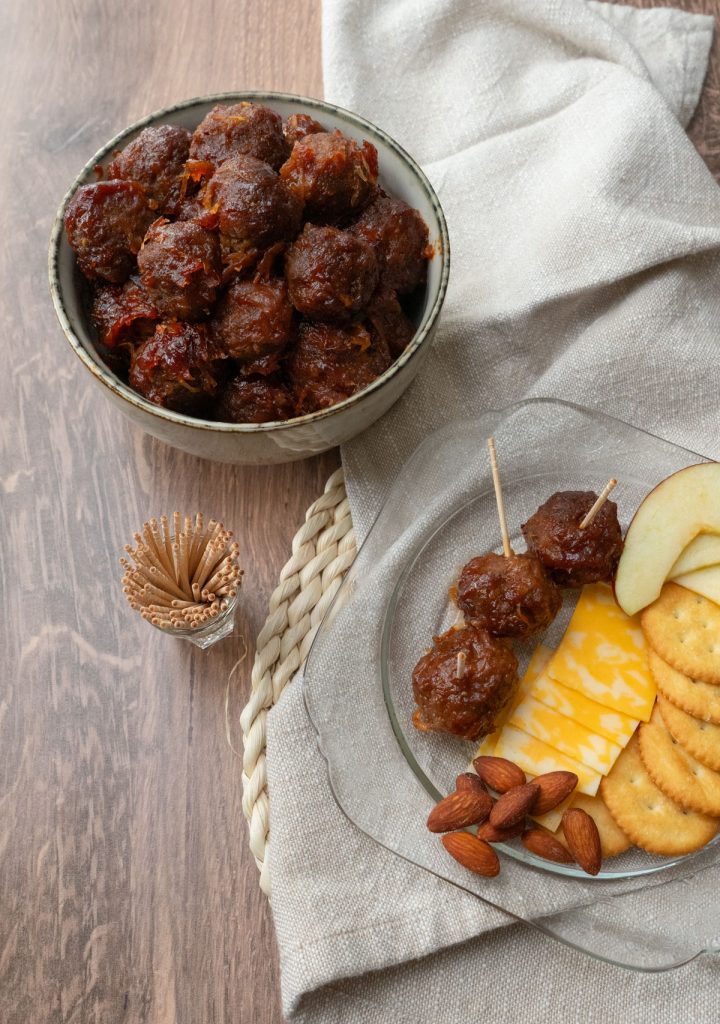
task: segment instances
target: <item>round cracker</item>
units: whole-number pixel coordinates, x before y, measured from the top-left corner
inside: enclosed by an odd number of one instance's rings
[[[690,715],[675,706],[661,695],[658,695],[657,702],[664,724],[672,737],[689,754],[703,765],[716,772],[720,772],[720,725],[705,722]]]
[[[575,793],[571,806],[579,808],[585,811],[594,819],[600,836],[603,860],[618,855],[626,851],[632,844],[630,839],[620,828],[608,810],[603,800],[596,796],[591,796],[581,793]],[[566,846],[565,839],[561,825],[555,833],[556,838]]]
[[[658,599],[641,613],[641,625],[648,644],[659,656],[673,667],[684,674],[713,685],[720,685],[720,605],[673,583],[666,583]]]
[[[667,856],[676,856],[690,853],[701,848],[714,837],[720,823],[715,819],[683,808],[665,795],[653,782],[644,767],[639,750],[637,732],[631,739],[600,786],[600,795],[617,824],[633,843],[651,853]]]
[[[720,817],[720,774],[703,765],[689,754],[671,735],[667,729],[656,707],[649,723],[642,723],[639,729],[639,746],[641,758],[647,772],[659,789],[681,806],[712,817]]]
[[[670,702],[692,716],[720,726],[720,688],[691,678],[679,672],[666,663],[653,650],[648,650],[648,663],[659,692]]]

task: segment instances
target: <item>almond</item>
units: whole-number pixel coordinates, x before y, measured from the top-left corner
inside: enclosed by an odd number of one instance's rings
[[[526,775],[519,766],[504,758],[489,756],[481,756],[473,760],[473,765],[482,781],[492,789],[499,793],[504,793],[510,789],[523,785],[526,781]]]
[[[432,832],[448,832],[484,821],[488,816],[492,807],[492,800],[487,792],[466,790],[452,793],[439,802],[432,810],[427,820],[427,827]]]
[[[476,792],[481,791],[487,793],[486,786],[477,774],[470,772],[466,772],[457,776],[456,781],[456,791],[471,791]]]
[[[540,789],[540,794],[532,812],[536,815],[543,814],[559,805],[574,790],[578,783],[578,778],[575,773],[567,771],[552,771],[536,777],[533,781]]]
[[[488,820],[479,825],[477,832],[478,837],[490,843],[505,842],[509,841],[518,836],[522,833],[525,827],[525,820],[521,819],[516,825],[504,829],[498,828]]]
[[[579,808],[568,808],[563,815],[561,823],[566,843],[572,855],[583,870],[590,875],[597,875],[600,870],[602,859],[601,841],[596,823],[588,813]]]
[[[543,829],[535,828],[525,831],[522,835],[522,845],[532,853],[542,858],[559,863],[569,864],[573,862],[573,858],[565,847],[550,833]]]
[[[539,787],[534,783],[526,783],[507,790],[497,801],[492,808],[489,817],[491,824],[499,828],[508,828],[523,820],[533,807],[539,793]]]
[[[487,842],[467,832],[453,832],[442,837],[441,841],[452,857],[467,869],[486,877],[494,877],[500,872],[500,864],[497,854]]]

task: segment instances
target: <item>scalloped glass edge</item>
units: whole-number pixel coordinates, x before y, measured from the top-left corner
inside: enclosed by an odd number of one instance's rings
[[[523,922],[555,941],[600,961],[636,972],[658,973],[676,969],[706,954],[720,954],[720,917],[718,921],[718,934],[703,936],[694,948],[657,963],[631,961],[587,945],[588,919],[596,909],[617,899],[638,898],[644,889],[632,889],[615,896],[599,896],[595,901],[550,915],[524,916],[491,898],[476,891],[471,884],[476,879],[463,869],[454,878],[396,848],[357,821],[344,805],[340,792],[339,773],[328,751],[329,734],[325,732],[320,706],[314,707],[311,682],[316,655],[327,630],[356,587],[364,555],[373,542],[377,528],[404,479],[411,477],[414,469],[422,465],[426,454],[438,440],[481,422],[495,420],[495,425],[486,434],[496,433],[498,425],[518,411],[531,407],[557,407],[643,437],[650,443],[665,445],[691,460],[712,461],[710,457],[676,444],[616,417],[559,399],[540,397],[514,403],[497,410],[488,410],[473,420],[457,421],[440,428],[426,437],[411,454],[396,477],[352,564],[320,624],[311,645],[302,679],[303,700],[316,736],[318,750],[325,761],[331,791],[336,805],[350,823],[379,846],[410,864],[477,898],[507,916],[509,922]],[[684,867],[698,867],[687,875],[670,877],[666,884],[696,877],[718,868],[718,863],[701,864],[704,855],[720,841],[720,835],[703,849],[664,864],[661,868]],[[508,855],[527,870],[534,870],[534,864],[517,849],[498,843],[496,847],[503,855]],[[437,801],[442,795],[418,766],[412,769],[427,793]],[[645,877],[659,869],[651,868],[630,873],[629,877]],[[384,644],[389,605],[383,615],[383,636],[378,639],[380,645]],[[395,741],[400,745],[401,730],[391,721]],[[389,721],[393,718],[385,691],[383,697]],[[614,876],[601,875],[590,882],[601,883]],[[644,947],[641,935],[635,949]]]

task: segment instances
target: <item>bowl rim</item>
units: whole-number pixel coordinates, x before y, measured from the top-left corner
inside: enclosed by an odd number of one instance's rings
[[[327,101],[290,93],[273,91],[244,91],[215,93],[191,98],[159,109],[136,121],[114,136],[87,161],[64,194],[54,220],[49,241],[48,268],[50,291],[57,317],[71,347],[88,371],[114,394],[143,412],[163,421],[201,430],[233,434],[267,433],[317,423],[357,404],[379,389],[414,358],[436,323],[447,291],[450,263],[450,245],[446,219],[438,197],[428,178],[410,154],[385,131],[360,115]],[[65,210],[71,198],[97,164],[101,162],[126,139],[167,115],[203,104],[243,101],[260,102],[287,101],[318,111],[328,112],[350,121],[357,128],[375,133],[387,147],[395,152],[412,173],[428,199],[439,224],[441,273],[434,299],[408,346],[389,368],[364,389],[328,408],[288,419],[258,424],[246,423],[225,423],[188,416],[153,404],[129,387],[107,367],[93,359],[71,325],[60,285],[59,264]]]

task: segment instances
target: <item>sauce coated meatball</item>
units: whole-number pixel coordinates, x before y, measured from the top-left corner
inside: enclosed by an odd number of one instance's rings
[[[178,126],[161,125],[147,127],[120,152],[116,154],[106,170],[109,178],[137,181],[144,187],[149,207],[161,213],[174,216],[179,212],[182,199],[182,186],[185,164],[188,158],[191,134],[187,129]]]
[[[240,155],[228,160],[219,167],[206,186],[203,199],[206,209],[217,211],[217,219],[223,250],[229,252],[264,249],[276,242],[293,239],[299,229],[302,216],[302,205],[290,192],[269,165],[251,156]]]
[[[241,375],[230,380],[221,393],[216,412],[216,417],[219,421],[235,423],[260,423],[285,420],[294,415],[294,403],[289,391],[280,381],[269,379],[249,379]]]
[[[339,132],[311,134],[296,143],[288,160],[280,169],[280,176],[305,209],[305,219],[317,223],[338,223],[348,219],[361,210],[374,194],[378,175],[377,151],[371,143],[364,141],[361,147],[353,140]]]
[[[411,292],[425,281],[428,256],[428,228],[419,213],[401,200],[381,194],[363,211],[350,230],[376,249],[381,268],[381,282],[388,288],[403,293]]]
[[[547,576],[540,561],[532,555],[515,555],[508,557],[491,553],[473,559],[463,567],[457,585],[457,604],[468,619],[487,629],[494,636],[527,637],[545,630],[556,617],[562,602],[561,592]]]
[[[191,159],[208,161],[217,167],[235,155],[249,155],[266,163],[277,170],[288,155],[288,144],[285,140],[281,116],[267,107],[246,101],[230,105],[218,105],[203,119],[194,132],[190,146]]]
[[[122,285],[101,285],[96,289],[91,306],[91,318],[97,330],[100,343],[111,349],[121,345],[138,343],[154,331],[156,321],[160,319],[160,313],[141,284],[138,278],[132,277]]]
[[[219,381],[223,368],[223,362],[205,325],[173,322],[159,324],[153,336],[138,346],[133,353],[129,376],[129,384],[152,403],[172,410],[199,415],[206,411],[219,389]]]
[[[287,286],[282,278],[272,278],[266,281],[235,280],[222,297],[212,324],[213,333],[219,347],[232,357],[240,361],[257,360],[270,355],[277,355],[286,347],[291,338],[293,311],[288,298]],[[276,359],[271,365],[274,370],[277,364]]]
[[[374,342],[367,330],[361,324],[341,325],[305,322],[299,326],[297,344],[290,363],[290,374],[296,390],[296,411],[301,415],[334,405],[366,387],[389,367],[392,359],[386,345],[380,339]]]
[[[283,133],[290,147],[302,139],[311,134],[325,133],[326,129],[317,121],[311,115],[300,113],[289,116],[283,126]]]
[[[370,328],[371,334],[380,338],[387,345],[393,359],[397,358],[405,349],[415,334],[415,326],[405,314],[395,292],[380,286],[372,297],[365,313],[365,319]]]
[[[170,222],[160,219],[151,226],[144,240],[138,259],[142,285],[165,317],[184,320],[197,320],[208,314],[213,306],[221,280],[221,263],[219,242],[216,235],[192,221]]]
[[[74,251],[80,270],[89,279],[104,279],[113,283],[121,283],[127,279],[135,267],[135,257],[140,248],[145,232],[155,216],[147,206],[145,193],[141,185],[133,181],[109,180],[81,186],[69,201],[64,218],[64,224],[69,244]]]
[[[290,298],[294,307],[302,314],[312,319],[321,320],[345,319],[361,310],[370,299],[378,280],[378,267],[374,252],[366,243],[347,232],[333,227],[320,227],[308,224],[287,252],[285,267]]]
[[[579,525],[597,499],[597,495],[591,491],[564,491],[553,494],[521,528],[529,549],[541,561],[551,578],[561,586],[574,587],[601,581],[610,581],[614,577],[623,547],[622,533],[618,519],[616,502],[606,500],[591,523],[582,530]]]
[[[421,658],[414,669],[412,678],[414,698],[418,706],[412,721],[418,730],[447,732],[466,740],[475,741],[494,730],[496,716],[507,703],[516,687],[518,662],[509,647],[489,635],[486,630],[469,623],[465,628],[452,628],[444,634],[433,638],[433,648]],[[458,654],[464,655],[464,662],[458,667]]]

